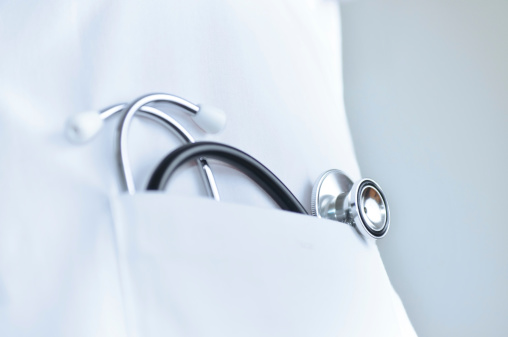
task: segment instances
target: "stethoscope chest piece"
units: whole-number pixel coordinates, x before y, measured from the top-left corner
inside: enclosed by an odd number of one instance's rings
[[[363,179],[354,183],[348,176],[341,171],[335,169],[327,171],[320,176],[313,188],[311,203],[312,214],[318,217],[346,223],[355,226],[358,231],[365,237],[370,237],[375,239],[379,239],[385,236],[388,231],[390,223],[390,218],[388,205],[385,197],[379,185],[371,179]]]

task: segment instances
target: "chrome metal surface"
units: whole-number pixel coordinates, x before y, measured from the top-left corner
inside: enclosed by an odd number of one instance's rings
[[[123,115],[119,124],[118,130],[117,155],[117,160],[119,167],[119,174],[122,187],[130,194],[135,194],[135,188],[131,169],[129,164],[129,160],[127,148],[128,142],[128,132],[132,119],[137,112],[142,107],[149,103],[160,102],[165,102],[174,104],[182,108],[190,114],[194,115],[199,111],[199,107],[196,105],[179,97],[168,94],[157,93],[155,94],[149,94],[135,100],[122,110]]]
[[[354,183],[349,199],[351,210],[351,214],[354,222],[357,228],[364,236],[379,239],[385,236],[389,230],[390,222],[390,214],[388,204],[381,187],[374,181],[370,179],[363,179]]]
[[[351,189],[353,182],[341,170],[330,170],[323,173],[318,179],[315,185],[314,184],[311,200],[311,213],[317,217],[344,222],[347,222],[347,215],[344,211],[343,207],[337,207],[337,203],[343,201],[347,194]]]
[[[124,104],[119,104],[108,107],[100,111],[100,118],[103,120],[105,120],[119,112],[123,110],[127,104],[123,103]]]
[[[385,197],[379,185],[371,179],[363,179],[354,183],[340,170],[329,170],[320,176],[313,188],[311,203],[312,214],[322,218],[343,222],[352,225],[365,237],[370,237],[377,239],[384,237],[388,231],[390,223],[389,208]]]
[[[374,186],[368,185],[364,186],[360,192],[360,203],[359,208],[362,215],[365,221],[367,226],[373,230],[378,231],[382,230],[386,223],[386,207],[383,199],[378,190]]]
[[[138,109],[139,116],[161,123],[163,125],[173,132],[182,142],[189,143],[195,142],[194,138],[175,120],[162,111],[153,107],[144,105]],[[205,184],[206,191],[209,196],[214,198],[216,201],[220,201],[220,197],[214,176],[205,158],[201,158],[197,162],[200,168],[200,174]],[[121,111],[123,111],[127,104],[119,104],[103,109],[100,113],[100,115],[103,120],[108,118]],[[135,191],[130,164],[128,160],[125,160],[122,164],[125,169],[126,174],[130,174],[130,178],[126,179],[132,182],[132,195]],[[120,128],[120,133],[124,132],[128,132],[128,127],[126,128]],[[122,134],[118,137],[125,138]]]

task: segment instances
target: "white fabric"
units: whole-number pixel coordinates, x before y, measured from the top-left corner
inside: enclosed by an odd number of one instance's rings
[[[0,154],[0,335],[5,336],[122,336],[126,334],[124,309],[109,199],[116,203],[119,183],[115,160],[115,121],[106,121],[104,131],[88,145],[76,146],[66,141],[63,131],[66,119],[74,113],[128,101],[148,92],[167,92],[201,103],[208,103],[227,111],[227,129],[219,135],[205,135],[181,112],[165,106],[196,138],[227,142],[255,156],[278,175],[304,204],[308,207],[312,183],[323,170],[339,168],[357,180],[360,176],[353,150],[343,106],[340,61],[340,29],[337,2],[327,0],[229,1],[73,1],[51,0],[0,3]],[[137,188],[141,188],[158,161],[178,143],[165,129],[137,119],[131,131],[131,156]],[[263,207],[273,207],[264,194],[233,169],[211,162],[223,200]],[[170,185],[169,193],[188,196],[205,195],[198,173],[195,169],[181,171]]]
[[[113,202],[127,323],[132,336],[305,336],[403,336],[412,329],[401,305],[395,298],[375,244],[371,241],[364,241],[350,226],[338,226],[333,222],[287,212],[221,203],[203,199],[162,196],[157,193],[146,193],[133,196],[124,195]],[[193,212],[185,211],[191,203]]]

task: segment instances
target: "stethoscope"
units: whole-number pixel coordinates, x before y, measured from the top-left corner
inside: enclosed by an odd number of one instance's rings
[[[193,118],[194,123],[207,133],[217,133],[225,127],[226,119],[223,110],[204,105],[197,105],[174,95],[157,93],[143,96],[128,104],[118,104],[99,111],[84,112],[71,117],[67,122],[66,133],[68,139],[76,143],[84,143],[93,138],[100,130],[104,121],[114,115],[121,114],[117,135],[117,160],[122,189],[129,194],[135,194],[136,190],[129,161],[127,146],[129,129],[133,117],[137,115],[156,121],[164,125],[182,140],[185,144],[169,153],[159,164],[154,171],[148,183],[147,190],[164,190],[174,172],[184,164],[192,160],[196,160],[207,191],[208,195],[218,201],[220,197],[213,173],[206,158],[225,162],[244,173],[263,189],[277,204],[282,210],[308,215],[307,211],[280,179],[261,163],[247,153],[228,145],[215,142],[195,142],[194,138],[176,121],[160,110],[147,104],[164,102],[179,106]],[[313,186],[311,201],[311,214],[318,217],[350,224],[365,238],[379,239],[385,236],[390,226],[390,214],[386,198],[380,186],[372,179],[363,179],[353,182],[343,171],[333,169],[322,173]]]

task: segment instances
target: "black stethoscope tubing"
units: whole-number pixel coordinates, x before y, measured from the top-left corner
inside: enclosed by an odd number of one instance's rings
[[[163,189],[169,179],[179,167],[191,160],[195,160],[204,157],[221,161],[226,163],[236,168],[246,175],[262,188],[279,206],[282,210],[308,215],[308,213],[299,201],[274,173],[273,173],[256,159],[244,152],[231,146],[215,142],[195,142],[197,143],[187,144],[180,147],[168,154],[159,164],[153,173],[147,186],[147,190],[159,190]]]
[[[157,109],[146,104],[157,102],[164,102],[173,104],[183,108],[190,113],[196,124],[206,132],[216,133],[224,127],[226,119],[223,111],[209,106],[197,105],[173,95],[161,93],[156,93],[143,96],[128,105],[124,104],[117,105],[98,111],[84,112],[70,118],[67,123],[66,135],[73,142],[82,143],[92,138],[100,129],[104,120],[120,111],[124,111],[119,127],[117,152],[122,186],[131,196],[136,192],[127,154],[127,133],[131,120],[138,111],[150,118],[161,122],[179,135],[184,141],[193,142],[192,137],[176,121]],[[323,172],[314,185],[311,198],[311,206],[312,216],[347,223],[357,228],[362,235],[376,239],[382,238],[388,230],[390,223],[390,212],[382,189],[374,180],[366,178],[354,182],[343,172],[336,169]],[[256,183],[284,210],[307,215],[306,210],[289,190],[274,174],[258,161],[242,151],[227,145],[211,142],[200,142],[193,144],[185,145],[166,156],[152,175],[147,190],[163,190],[175,170],[189,160],[196,159],[201,167],[201,172],[206,184],[207,191],[215,200],[219,201],[219,195],[213,174],[205,160],[207,157],[228,163],[248,176]]]

